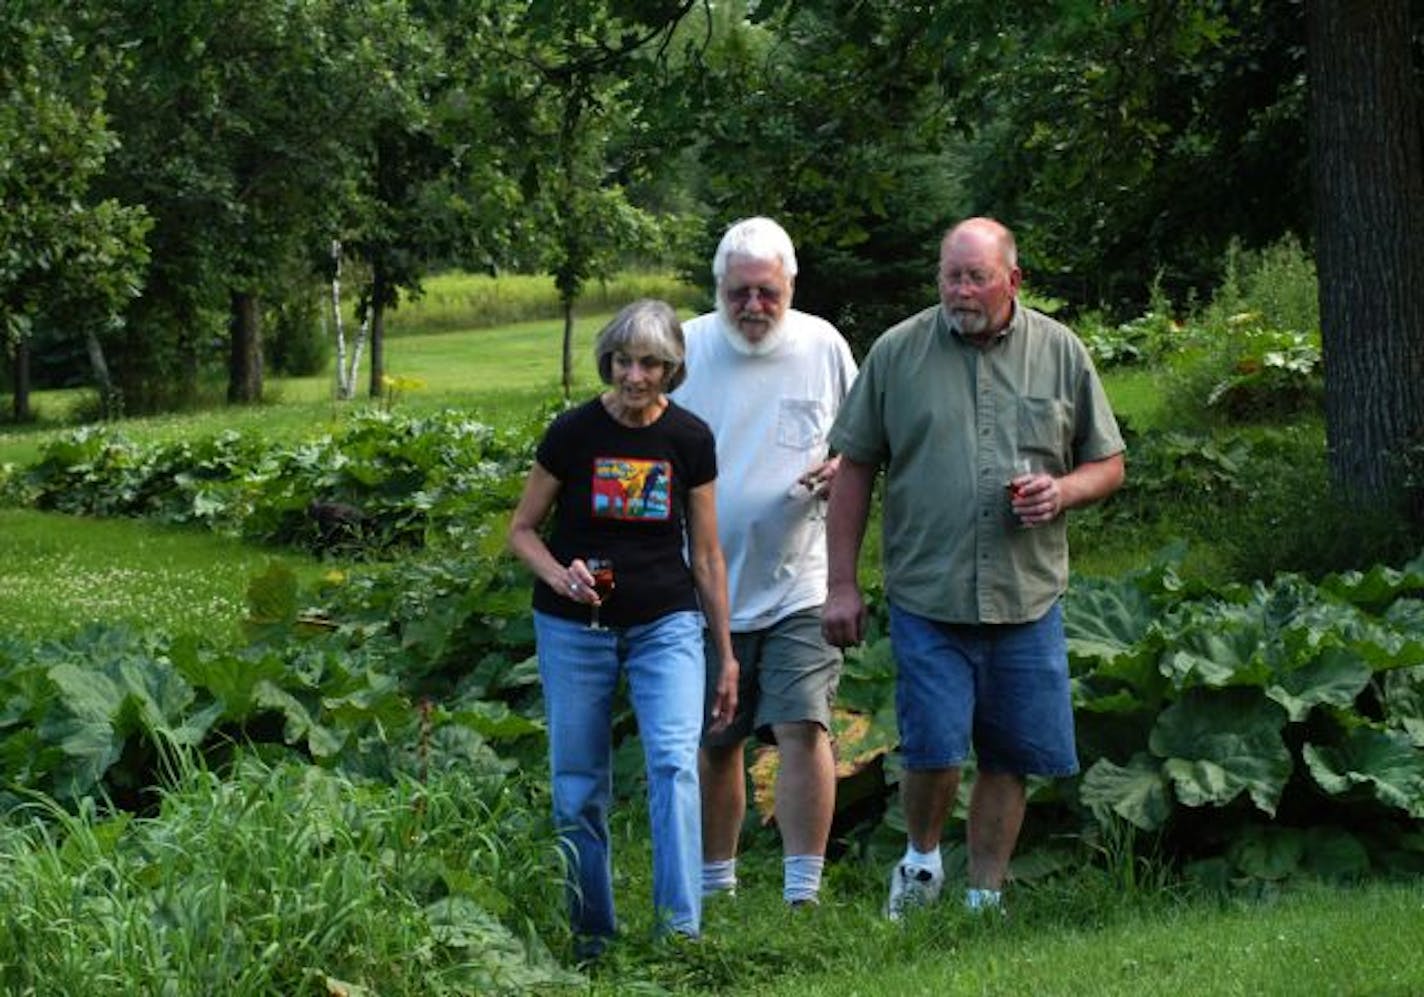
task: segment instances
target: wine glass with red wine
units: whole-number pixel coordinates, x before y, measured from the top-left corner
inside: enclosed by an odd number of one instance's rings
[[[592,576],[595,591],[601,602],[610,596],[615,586],[614,577],[613,562],[606,558],[587,558],[585,564]],[[599,630],[608,629],[599,623],[600,604],[592,604],[589,629]]]

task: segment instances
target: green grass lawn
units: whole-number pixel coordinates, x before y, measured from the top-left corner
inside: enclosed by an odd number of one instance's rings
[[[1180,995],[1406,995],[1424,993],[1424,888],[1418,882],[1335,888],[1317,887],[1252,904],[1150,904],[1080,924],[1044,916],[1001,922],[935,913],[902,930],[875,923],[865,910],[846,918],[830,912],[826,934],[846,946],[832,971],[794,976],[745,991],[770,997],[895,997],[903,995],[1081,995],[1085,997],[1176,997]]]
[[[34,639],[74,631],[90,623],[123,624],[137,629],[156,628],[175,634],[192,634],[236,642],[240,637],[239,624],[246,611],[247,581],[276,559],[307,580],[325,570],[317,561],[293,552],[262,550],[201,531],[175,529],[133,520],[99,520],[0,507],[0,619],[8,636]]]

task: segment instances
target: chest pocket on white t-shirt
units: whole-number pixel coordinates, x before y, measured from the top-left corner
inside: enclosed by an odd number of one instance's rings
[[[826,430],[826,410],[824,404],[814,399],[783,398],[779,401],[777,419],[777,442],[780,446],[801,450],[811,449],[824,441]]]

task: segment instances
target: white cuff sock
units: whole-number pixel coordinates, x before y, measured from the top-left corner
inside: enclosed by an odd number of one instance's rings
[[[1001,891],[977,888],[969,888],[965,895],[965,907],[969,910],[986,910],[999,908],[1001,904]]]
[[[788,904],[803,901],[815,901],[818,896],[824,865],[824,857],[820,855],[807,854],[801,855],[785,856],[783,860],[784,878],[783,898]]]
[[[737,882],[736,873],[736,857],[727,860],[704,862],[702,868],[702,892],[703,896],[721,893],[735,894]]]

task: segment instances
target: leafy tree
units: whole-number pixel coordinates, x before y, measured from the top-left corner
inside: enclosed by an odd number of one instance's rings
[[[88,339],[97,375],[105,370],[96,332],[115,323],[126,300],[138,292],[148,221],[143,209],[94,196],[91,185],[116,141],[102,110],[103,92],[95,77],[74,70],[104,54],[87,52],[43,4],[13,3],[0,7],[0,199],[5,206],[0,215],[0,339],[12,357],[13,416],[18,420],[29,419],[30,344],[36,323],[69,321],[79,326]]]
[[[976,137],[970,186],[975,192],[974,210],[999,215],[1015,226],[1034,286],[1081,304],[1109,307],[1128,317],[1145,304],[1153,279],[1177,299],[1207,290],[1218,280],[1221,256],[1234,238],[1249,248],[1262,248],[1289,232],[1305,235],[1309,226],[1304,114],[1303,27],[1299,4],[1240,0],[1182,3],[1171,0],[1134,0],[1105,4],[1064,1],[1049,6],[1000,8],[988,25],[973,26],[980,38],[963,31],[948,5],[940,5],[935,18],[951,41],[943,79]]]
[[[153,286],[166,298],[179,326],[188,326],[207,309],[228,313],[228,400],[243,403],[261,399],[263,375],[259,301],[276,260],[325,243],[326,215],[345,195],[350,129],[361,127],[362,95],[373,79],[370,44],[361,44],[359,11],[335,0],[248,3],[235,0],[176,0],[157,18],[148,3],[126,0],[106,6],[102,31],[132,60],[128,82],[111,103],[125,143],[110,179],[115,188],[148,205],[155,218]]]
[[[632,203],[626,190],[629,179],[668,151],[643,129],[642,108],[658,94],[666,53],[680,21],[700,0],[629,0],[611,5],[600,0],[538,0],[521,6],[490,4],[489,36],[508,69],[491,80],[490,93],[510,145],[523,153],[516,166],[535,228],[542,233],[540,262],[554,277],[564,310],[562,381],[566,397],[571,391],[573,306],[587,279],[608,275],[630,253],[660,256],[666,233],[656,216]]]
[[[367,36],[380,50],[379,85],[366,95],[368,131],[355,146],[356,173],[342,237],[369,266],[370,282],[362,291],[359,312],[370,325],[370,396],[382,393],[383,369],[384,311],[398,305],[401,292],[419,294],[421,278],[434,261],[453,260],[473,269],[491,269],[507,255],[514,218],[520,213],[519,192],[504,167],[504,149],[487,139],[496,131],[482,88],[487,74],[496,71],[484,46],[478,9],[450,0],[408,4],[403,1],[367,6]]]
[[[933,269],[938,238],[965,199],[955,183],[959,153],[949,145],[950,110],[934,87],[939,64],[938,48],[923,9],[892,2],[823,1],[756,5],[749,16],[736,4],[711,26],[713,39],[702,58],[688,62],[686,87],[697,113],[697,129],[681,129],[691,180],[712,218],[690,272],[710,283],[706,262],[726,223],[756,213],[776,217],[790,232],[798,247],[797,307],[829,317],[862,346],[893,321],[933,300]]]
[[[1381,504],[1399,492],[1400,462],[1409,447],[1424,448],[1424,234],[1424,146],[1421,135],[1419,64],[1410,49],[1416,28],[1408,0],[1311,0],[1309,6],[1312,155],[1323,346],[1326,370],[1326,413],[1330,460],[1335,479],[1355,496]],[[1417,491],[1415,512],[1424,514],[1424,490]]]

